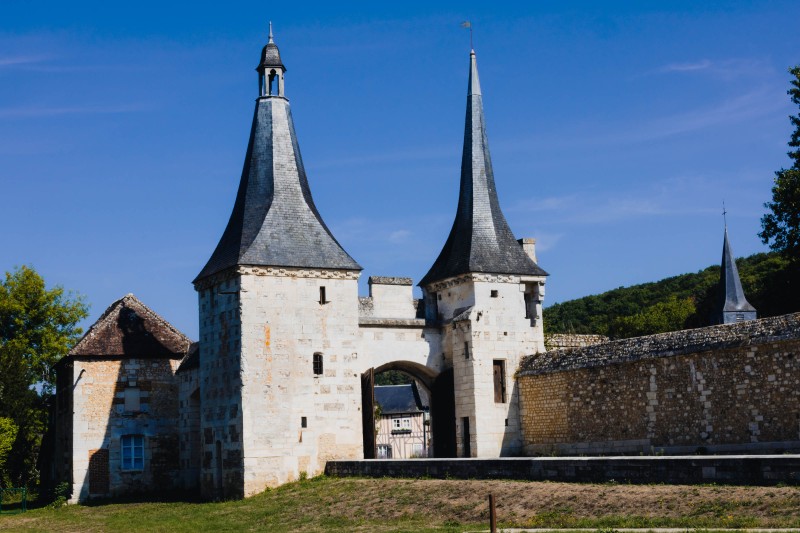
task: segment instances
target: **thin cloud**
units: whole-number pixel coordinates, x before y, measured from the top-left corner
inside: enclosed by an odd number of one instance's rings
[[[685,63],[675,63],[663,66],[656,71],[662,73],[679,72],[687,72],[705,70],[711,67],[713,63],[709,60],[705,59],[697,62]]]
[[[31,56],[24,55],[20,56],[10,56],[0,57],[0,68],[9,67],[26,66],[43,62],[49,58],[45,56]]]
[[[696,73],[715,77],[727,80],[743,76],[762,77],[775,71],[768,61],[745,58],[732,58],[724,60],[714,61],[706,59],[690,62],[678,62],[668,64],[647,72],[643,75],[658,74],[671,74]]]
[[[140,104],[128,104],[130,105],[108,106],[84,106],[62,107],[22,107],[0,108],[0,118],[38,118],[65,115],[113,114],[138,112],[147,110],[150,107]]]

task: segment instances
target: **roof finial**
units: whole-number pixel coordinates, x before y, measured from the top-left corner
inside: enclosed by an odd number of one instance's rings
[[[273,38],[272,23],[273,22],[269,21],[269,30],[268,43],[274,43]]]
[[[723,199],[723,211],[724,225],[726,232],[727,230],[727,216],[726,218],[727,213],[725,205],[725,201]]]
[[[471,52],[473,52],[474,54],[473,37],[473,32],[472,28],[471,23],[470,21],[463,21],[461,25],[462,28],[469,28],[470,32],[470,44]]]

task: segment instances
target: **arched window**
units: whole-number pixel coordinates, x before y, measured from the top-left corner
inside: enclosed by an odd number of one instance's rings
[[[314,375],[323,375],[323,356],[320,352],[313,353],[313,371]]]
[[[276,78],[276,72],[274,69],[270,71],[268,81],[269,86],[268,89],[268,94],[271,95],[275,94],[273,91],[274,86],[273,84]]]

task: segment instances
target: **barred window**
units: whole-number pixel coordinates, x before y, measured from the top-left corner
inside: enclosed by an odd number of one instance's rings
[[[318,352],[313,354],[313,371],[314,375],[323,375],[323,355]]]

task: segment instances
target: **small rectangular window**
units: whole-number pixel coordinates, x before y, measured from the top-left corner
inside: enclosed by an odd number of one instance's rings
[[[505,403],[506,401],[505,374],[504,361],[500,360],[494,360],[493,365],[494,398],[496,403]]]
[[[313,353],[313,371],[314,375],[323,375],[323,355],[320,353]]]
[[[497,298],[498,296],[498,290],[491,290],[490,294],[492,298]]]
[[[307,428],[307,417],[303,416],[302,418],[301,416],[301,428]]]
[[[121,440],[121,450],[122,454],[121,466],[122,470],[143,470],[144,466],[144,439],[143,435],[124,435]]]
[[[470,353],[469,348],[469,344],[468,342],[464,342],[464,353],[465,359],[469,359]]]
[[[319,286],[319,303],[321,304],[325,304],[329,302],[326,298],[326,288],[325,286],[321,286],[320,288]]]

